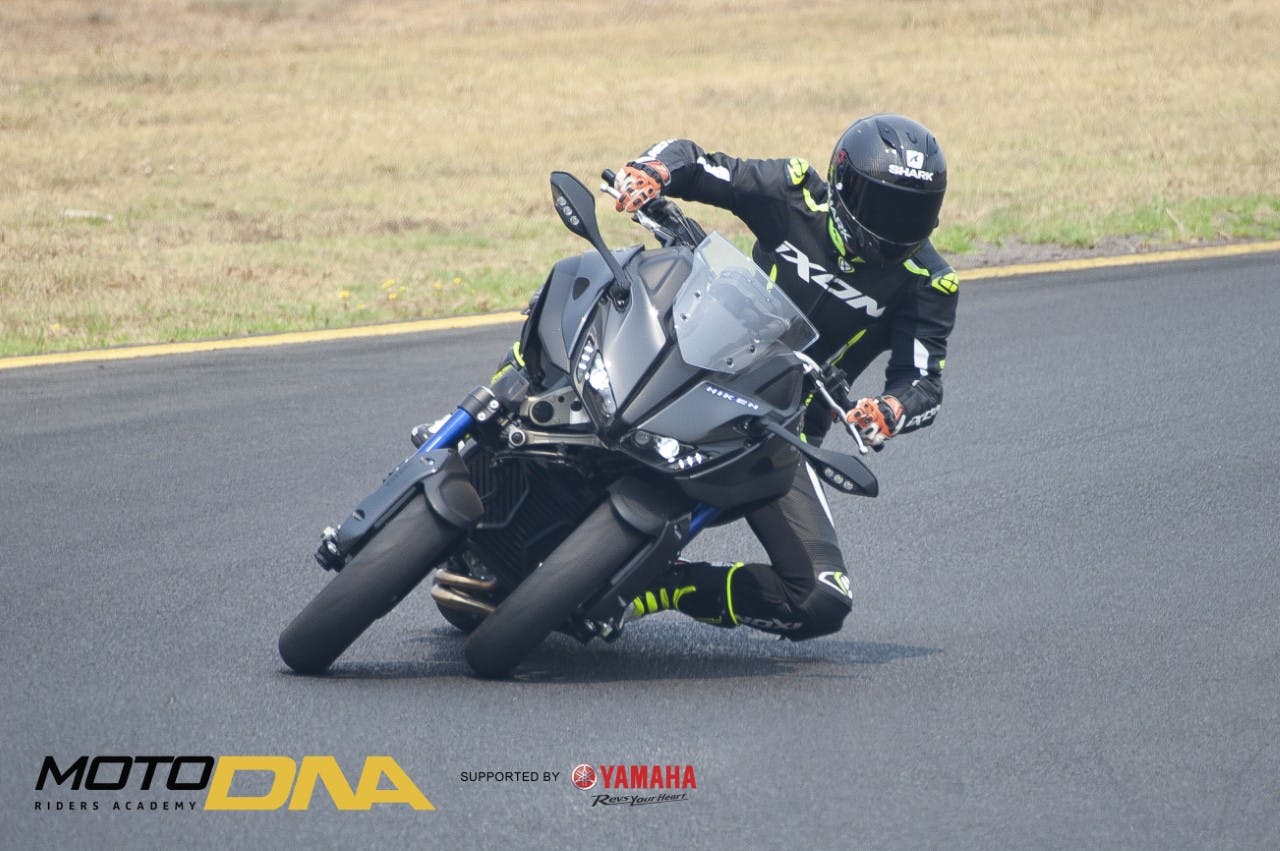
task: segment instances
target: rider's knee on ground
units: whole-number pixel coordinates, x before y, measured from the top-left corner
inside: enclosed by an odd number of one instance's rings
[[[819,582],[812,583],[803,596],[785,584],[768,565],[744,565],[733,579],[733,603],[735,618],[738,623],[797,640],[803,640],[830,634],[839,631],[852,607],[851,599],[836,588]],[[843,576],[843,566],[819,573],[834,576]]]
[[[818,586],[804,601],[794,607],[794,611],[800,616],[801,628],[787,634],[788,639],[803,640],[831,634],[840,630],[845,619],[852,610],[852,603],[847,597]]]

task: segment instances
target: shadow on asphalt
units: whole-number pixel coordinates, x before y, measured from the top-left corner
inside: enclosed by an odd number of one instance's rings
[[[562,635],[552,635],[520,665],[510,680],[521,683],[594,683],[669,680],[710,680],[752,677],[806,677],[830,679],[853,679],[864,675],[867,667],[942,653],[938,648],[827,638],[795,643],[744,630],[719,630],[709,627],[664,625],[652,630],[634,629],[612,645],[597,641],[584,646]],[[425,650],[421,658],[382,662],[338,661],[325,677],[330,679],[383,680],[431,678],[474,678],[463,657],[464,637],[451,627],[441,626],[410,638],[412,644]]]

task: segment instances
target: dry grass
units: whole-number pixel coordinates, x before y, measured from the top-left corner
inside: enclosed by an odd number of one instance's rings
[[[0,354],[316,327],[510,307],[526,298],[556,256],[584,248],[555,223],[547,201],[546,173],[560,167],[588,177],[660,139],[679,134],[740,155],[799,155],[823,163],[835,138],[852,117],[889,108],[929,123],[947,148],[953,180],[938,244],[958,254],[1007,239],[1085,245],[1109,236],[1137,234],[1151,244],[1280,235],[1280,12],[1273,0],[1211,2],[924,0],[913,2],[662,2],[658,0],[417,2],[312,0],[8,0],[0,15]],[[622,218],[609,216],[606,234],[618,242],[640,238]],[[703,221],[733,231],[728,218],[703,210]]]

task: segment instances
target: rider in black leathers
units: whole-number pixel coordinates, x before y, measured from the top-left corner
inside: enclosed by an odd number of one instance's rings
[[[941,403],[947,339],[954,325],[958,287],[956,275],[927,239],[937,223],[946,184],[946,161],[932,133],[911,119],[887,114],[860,119],[845,131],[835,149],[826,180],[803,159],[743,159],[706,151],[690,140],[662,141],[622,168],[615,182],[619,212],[632,212],[659,195],[711,204],[731,211],[745,223],[756,239],[752,257],[814,323],[821,338],[806,352],[821,364],[838,368],[853,379],[882,352],[889,351],[883,395],[857,400],[846,414],[868,444],[879,450],[887,439],[931,424]],[[829,509],[813,470],[802,463],[790,493],[746,517],[772,564],[675,564],[632,605],[635,617],[671,608],[708,623],[731,627],[743,624],[798,640],[836,632],[851,609],[852,592]],[[818,444],[832,423],[824,406],[811,404],[805,417],[805,439]]]

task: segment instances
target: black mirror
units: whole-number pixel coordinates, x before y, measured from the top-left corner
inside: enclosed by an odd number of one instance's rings
[[[600,233],[595,213],[595,199],[591,191],[574,176],[566,172],[554,171],[550,178],[554,206],[562,221],[569,230],[589,241],[602,257],[612,272],[615,280],[610,289],[616,299],[624,298],[630,291],[630,279],[606,245]]]
[[[595,199],[591,192],[573,175],[559,171],[551,173],[551,185],[553,193],[553,203],[562,221],[569,230],[594,244],[598,237],[598,225],[595,215]]]
[[[878,480],[866,465],[858,457],[811,447],[812,453],[810,457],[821,480],[847,494],[874,497],[878,495]]]
[[[870,469],[857,457],[822,449],[805,442],[779,424],[766,420],[760,420],[761,427],[781,438],[796,448],[811,463],[823,481],[847,494],[874,497],[878,495],[878,481]]]

